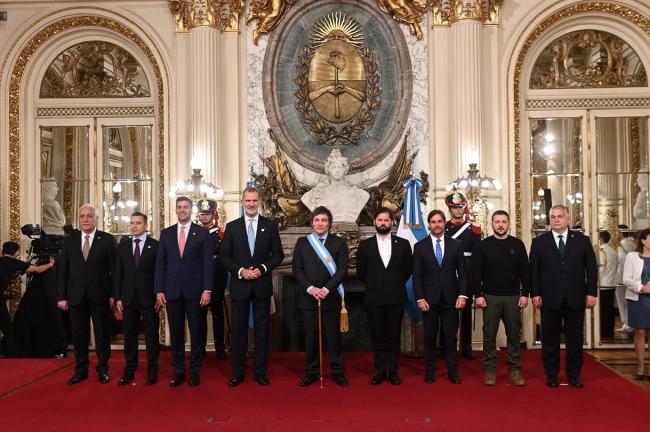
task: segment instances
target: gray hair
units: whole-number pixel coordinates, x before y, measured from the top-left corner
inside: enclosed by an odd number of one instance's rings
[[[561,204],[557,204],[552,206],[549,213],[553,211],[553,210],[560,209],[564,211],[567,215],[569,214],[569,210],[567,206]]]
[[[93,205],[89,203],[84,203],[81,207],[80,205],[79,211],[83,210],[84,209],[90,209],[92,210],[95,217],[98,217],[99,215],[97,208]]]

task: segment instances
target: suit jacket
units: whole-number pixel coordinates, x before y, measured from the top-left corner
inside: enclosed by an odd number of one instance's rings
[[[140,246],[141,250],[141,255],[137,268],[135,265],[133,254],[133,241],[132,237],[124,237],[118,246],[114,278],[114,296],[116,300],[121,300],[124,307],[129,307],[137,301],[137,304],[143,307],[153,307],[155,302],[154,285],[154,278],[158,241],[148,235],[144,244]]]
[[[258,222],[253,256],[251,256],[248,243],[247,230],[243,216],[227,224],[221,247],[221,252],[219,260],[222,266],[232,274],[232,279],[230,287],[230,295],[233,300],[244,300],[252,294],[258,298],[271,298],[273,291],[271,272],[284,260],[284,255],[277,225],[275,222],[260,215]],[[258,268],[262,271],[262,276],[255,280],[240,279],[238,275],[241,268],[247,269],[251,267]]]
[[[402,304],[406,303],[407,297],[405,284],[411,275],[412,265],[412,255],[410,243],[405,239],[392,235],[390,236],[391,256],[387,267],[385,267],[380,255],[376,235],[360,242],[357,254],[357,275],[365,283],[365,294],[364,298],[365,304],[377,306]]]
[[[57,291],[59,300],[67,300],[73,306],[80,304],[83,300],[85,293],[92,304],[105,304],[112,293],[113,287],[112,281],[116,252],[116,240],[111,234],[97,230],[85,262],[82,253],[81,232],[77,232],[63,239],[63,248],[59,259],[57,263],[58,273]]]
[[[337,269],[334,275],[331,275],[312,247],[307,237],[302,237],[297,240],[293,255],[293,273],[300,286],[298,306],[304,310],[317,310],[317,300],[306,291],[310,286],[329,289],[329,294],[321,302],[321,309],[326,310],[339,310],[341,306],[341,298],[337,289],[347,273],[349,259],[347,245],[345,239],[329,233],[324,244],[335,262]]]
[[[468,296],[468,282],[465,270],[465,258],[463,254],[462,246],[460,242],[449,237],[445,236],[444,241],[444,251],[442,265],[439,266],[436,259],[432,237],[430,235],[415,244],[413,260],[413,283],[416,300],[424,299],[431,304],[455,304],[459,295]]]
[[[164,293],[167,298],[173,300],[180,298],[181,294],[185,300],[193,300],[199,298],[204,291],[213,291],[213,251],[214,245],[207,230],[191,222],[187,236],[183,255],[181,258],[178,245],[177,224],[172,225],[161,232],[156,258],[154,286],[155,294]]]
[[[597,279],[598,275],[596,257],[592,246],[589,237],[575,231],[569,230],[567,235],[564,259],[560,254],[554,238],[552,232],[545,233],[532,240],[530,255],[531,281],[531,296],[542,296],[543,307],[551,309],[560,309],[565,298],[569,309],[585,309],[585,295],[597,296]]]

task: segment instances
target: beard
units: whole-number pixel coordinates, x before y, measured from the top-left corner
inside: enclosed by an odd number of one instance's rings
[[[390,226],[375,226],[377,232],[381,234],[386,234],[390,232],[391,228]]]

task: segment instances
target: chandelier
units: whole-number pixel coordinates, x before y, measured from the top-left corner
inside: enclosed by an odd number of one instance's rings
[[[170,188],[169,195],[170,198],[175,198],[179,196],[185,196],[190,198],[193,202],[193,213],[198,213],[198,209],[196,206],[197,201],[204,198],[209,198],[220,202],[224,197],[224,192],[220,187],[216,186],[210,182],[203,179],[203,175],[197,158],[192,158],[191,165],[192,173],[188,179],[179,180]]]

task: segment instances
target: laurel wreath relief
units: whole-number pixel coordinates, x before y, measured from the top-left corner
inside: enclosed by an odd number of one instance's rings
[[[309,68],[314,55],[320,44],[308,44],[303,49],[296,66],[296,77],[294,81],[297,86],[296,94],[296,108],[301,114],[303,121],[315,136],[319,145],[334,146],[338,140],[344,145],[358,145],[358,142],[368,126],[372,124],[375,118],[376,112],[380,105],[380,98],[381,90],[379,86],[380,78],[378,74],[379,67],[375,60],[373,53],[366,47],[361,47],[356,49],[364,64],[366,71],[366,96],[364,104],[357,114],[344,126],[339,129],[333,126],[319,115],[309,99],[308,78]]]

